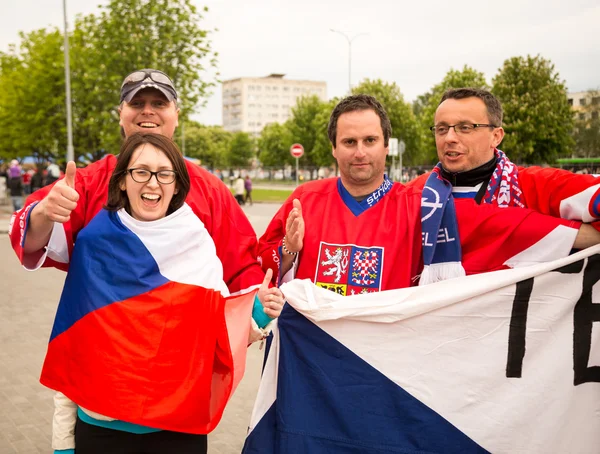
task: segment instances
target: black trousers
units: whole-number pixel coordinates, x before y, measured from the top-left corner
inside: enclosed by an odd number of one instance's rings
[[[167,431],[162,431],[143,434],[137,434],[111,429],[89,424],[77,418],[75,430],[75,454],[170,454],[174,453],[181,454],[207,454],[207,435],[198,435]]]

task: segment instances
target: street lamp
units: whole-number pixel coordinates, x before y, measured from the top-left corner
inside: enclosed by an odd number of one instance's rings
[[[68,138],[67,149],[67,153],[66,157],[67,161],[74,161],[74,152],[73,141],[72,124],[71,101],[70,73],[69,52],[68,26],[67,21],[66,0],[63,0],[64,24],[64,49],[65,71],[66,108],[67,120],[67,132]]]
[[[352,41],[356,39],[357,37],[367,35],[367,33],[361,33],[356,35],[351,38],[345,33],[341,31],[330,29],[332,32],[340,34],[345,37],[348,43],[348,68],[349,90],[349,94],[351,91],[351,47]]]

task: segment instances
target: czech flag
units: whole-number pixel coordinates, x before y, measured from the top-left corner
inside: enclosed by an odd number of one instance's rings
[[[151,222],[139,222],[122,210],[117,213],[102,210],[77,237],[41,375],[41,383],[64,394],[80,406],[108,417],[153,428],[199,434],[209,433],[218,424],[225,406],[244,373],[247,343],[255,292],[230,298],[222,276],[222,265],[216,255],[214,243],[202,223],[185,204],[181,209],[163,219]]]

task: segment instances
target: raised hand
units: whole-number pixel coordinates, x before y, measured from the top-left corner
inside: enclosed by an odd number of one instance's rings
[[[305,229],[304,220],[302,214],[302,209],[301,202],[297,199],[293,199],[293,207],[288,216],[286,221],[285,244],[287,249],[291,252],[299,252],[303,247],[303,241]]]
[[[40,204],[45,218],[53,222],[64,223],[69,221],[71,212],[76,208],[79,195],[75,189],[75,184],[76,166],[73,161],[69,161],[66,168],[65,177],[57,182]]]
[[[265,314],[272,318],[277,318],[281,313],[285,301],[282,293],[280,289],[275,287],[268,288],[273,274],[272,269],[268,269],[264,279],[258,291],[258,298],[263,306]]]

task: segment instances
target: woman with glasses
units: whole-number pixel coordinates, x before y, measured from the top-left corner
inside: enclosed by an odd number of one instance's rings
[[[235,299],[224,299],[230,294],[223,279],[223,268],[210,235],[185,201],[190,188],[190,178],[184,159],[172,140],[160,135],[138,133],[129,137],[123,144],[110,180],[106,206],[78,235],[57,313],[40,382],[56,390],[53,445],[57,452],[98,453],[207,453],[207,435],[217,424],[227,401],[241,377],[234,355],[235,346],[245,349],[249,337],[242,338],[236,330],[245,323],[248,332],[251,321],[238,313],[238,325],[233,324],[233,315],[243,298],[254,298],[253,317],[260,328],[281,312],[283,297],[279,289],[268,288],[269,272],[258,292]]]

